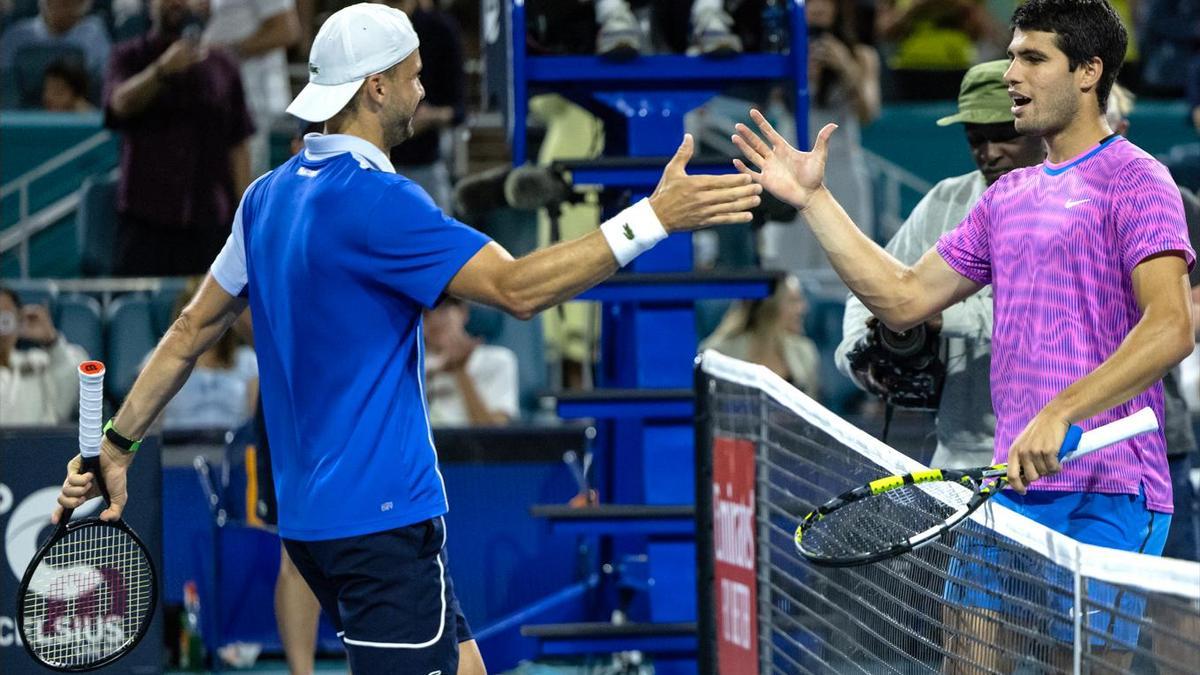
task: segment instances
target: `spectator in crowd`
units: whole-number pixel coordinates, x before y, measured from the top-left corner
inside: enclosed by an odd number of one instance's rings
[[[861,142],[861,128],[877,118],[880,108],[880,65],[875,49],[857,42],[855,27],[855,0],[812,0],[804,5],[810,33],[809,44],[810,120],[828,120],[839,125],[838,133],[829,142],[829,159],[824,182],[854,221],[869,236],[875,236],[874,200],[871,180]],[[766,228],[763,235],[763,260],[766,267],[785,270],[806,278],[819,269],[839,293],[843,289],[833,273],[826,257],[809,228],[799,224],[797,215],[797,223]],[[792,116],[785,105],[782,90],[776,89],[770,96],[766,111],[785,129],[790,130]],[[808,144],[814,141],[820,125],[809,124]]]
[[[198,36],[183,30],[194,20],[186,0],[150,0],[151,28],[146,34],[117,45],[109,65],[104,98],[105,125],[122,133],[117,209],[120,217],[115,267],[119,275],[187,275],[203,273],[224,244],[238,199],[251,180],[248,141],[255,128],[246,104],[238,66],[224,50],[204,48]]]
[[[387,4],[403,11],[409,16],[420,40],[423,68],[420,77],[426,96],[419,105],[412,122],[414,135],[391,150],[390,158],[397,171],[420,185],[441,209],[451,208],[451,185],[450,174],[441,152],[442,132],[461,124],[465,118],[466,83],[463,69],[464,51],[460,27],[453,17],[439,9],[434,0],[391,0]]]
[[[238,59],[247,104],[253,117],[256,130],[250,141],[251,176],[258,176],[270,169],[269,142],[272,125],[284,112],[291,99],[291,92],[288,74],[286,49],[297,42],[302,33],[294,0],[203,0],[210,14],[204,37],[207,43],[223,46]]]
[[[1187,87],[1200,87],[1200,65],[1189,74],[1189,63],[1200,56],[1200,4],[1194,0],[1140,0],[1136,16],[1136,35],[1141,46],[1142,63],[1139,92],[1145,95],[1176,98],[1184,95]]]
[[[938,120],[938,126],[961,124],[977,170],[938,182],[920,201],[885,248],[905,264],[913,264],[936,243],[941,234],[958,226],[988,187],[1011,170],[1040,164],[1046,157],[1042,139],[1017,133],[1003,76],[1009,62],[1000,59],[972,67],[961,81],[957,114]],[[989,385],[993,318],[991,287],[987,288],[942,312],[940,330],[946,373],[936,420],[938,444],[930,465],[949,467],[973,467],[991,464],[995,421]],[[891,393],[867,372],[855,372],[846,356],[867,338],[870,313],[859,299],[849,295],[843,321],[843,338],[835,353],[835,365],[865,391],[882,397]]]
[[[426,395],[430,422],[435,426],[489,426],[504,425],[518,416],[518,369],[516,355],[505,347],[484,344],[465,330],[470,310],[462,300],[447,296],[436,308],[424,312],[423,325],[425,344]]]
[[[258,391],[257,360],[253,349],[243,343],[235,331],[228,331],[210,349],[200,356],[192,375],[165,408],[162,417],[163,428],[167,430],[231,430],[239,427],[251,418],[257,405]],[[198,290],[202,277],[191,277],[174,302],[172,324]]]
[[[820,369],[819,354],[814,342],[803,333],[803,323],[808,307],[796,276],[788,275],[777,286],[774,292],[767,298],[733,303],[716,329],[701,345],[701,349],[712,349],[732,357],[754,362],[765,366],[810,396],[816,398],[820,390]]]
[[[596,51],[598,55],[613,58],[630,58],[644,52],[646,39],[640,26],[630,7],[628,0],[594,0],[595,17],[599,28],[596,39]],[[732,32],[733,20],[725,10],[722,0],[692,0],[690,16],[691,28],[691,39],[688,53],[709,56],[720,56],[742,53],[742,43],[739,37]]]
[[[84,69],[68,61],[56,61],[48,66],[43,75],[42,106],[44,110],[51,112],[87,112],[96,109],[87,99],[89,84],[88,74]]]
[[[57,331],[46,307],[41,305],[22,305],[15,292],[0,286],[0,426],[53,425],[67,423],[76,412],[78,404],[78,382],[76,371],[78,364],[89,358],[82,348],[70,343]],[[18,339],[30,343],[33,347],[18,349]]]
[[[98,79],[104,69],[109,57],[111,42],[103,20],[98,15],[88,15],[92,7],[92,0],[39,0],[39,16],[21,19],[13,23],[0,37],[0,69],[7,70],[13,68],[20,51],[28,47],[75,47],[82,53],[86,70]]]
[[[895,44],[895,52],[890,61],[898,97],[907,100],[936,100],[953,98],[966,71],[979,60],[978,43],[995,43],[997,47],[1007,43],[1007,34],[988,13],[985,0],[880,0],[877,5],[876,24],[880,39]]]

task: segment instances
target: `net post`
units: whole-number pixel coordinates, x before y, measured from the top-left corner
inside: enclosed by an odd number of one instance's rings
[[[716,650],[715,561],[712,482],[713,478],[713,454],[712,441],[713,431],[710,388],[712,380],[703,370],[703,354],[696,357],[694,365],[695,413],[695,498],[697,577],[697,658],[698,672],[702,675],[717,675],[718,663]]]
[[[766,502],[768,493],[766,487],[769,483],[767,455],[767,440],[769,432],[769,396],[761,389],[756,389],[758,400],[758,426],[755,445],[755,538],[757,544],[756,579],[758,583],[758,610],[759,624],[758,628],[760,672],[771,672],[771,641],[773,634],[773,599],[771,595],[772,587],[769,575],[771,567],[769,520],[769,506]]]
[[[1073,625],[1073,674],[1078,675],[1082,672],[1083,640],[1083,582],[1079,547],[1075,547],[1072,567],[1073,579],[1073,604],[1074,608]]]

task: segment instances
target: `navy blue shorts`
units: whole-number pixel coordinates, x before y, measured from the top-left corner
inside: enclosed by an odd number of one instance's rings
[[[440,517],[388,531],[339,539],[316,541],[283,540],[290,557],[331,619],[348,652],[351,671],[357,675],[382,673],[453,674],[457,672],[458,644],[473,638],[455,595],[446,562],[444,520]]]

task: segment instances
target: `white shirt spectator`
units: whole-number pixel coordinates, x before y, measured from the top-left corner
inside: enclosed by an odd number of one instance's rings
[[[506,414],[511,419],[519,418],[518,393],[518,366],[515,353],[504,347],[489,345],[480,345],[473,350],[466,363],[466,371],[490,410]],[[452,374],[444,372],[427,374],[426,391],[430,421],[433,426],[468,426],[470,422],[465,400]],[[436,357],[426,353],[426,371],[437,368]]]
[[[254,175],[260,175],[268,169],[268,143],[271,123],[284,112],[292,97],[287,68],[286,49],[276,48],[265,53],[240,59],[240,67],[245,97],[256,125],[256,130],[251,149]],[[265,21],[284,12],[295,12],[295,0],[211,0],[211,13],[204,38],[212,44],[229,46],[237,44],[257,32]]]
[[[78,380],[76,372],[77,365],[88,358],[82,347],[67,342],[61,335],[47,348],[22,349],[11,352],[9,367],[0,366],[0,426],[53,425],[68,423],[76,413],[78,404]]]

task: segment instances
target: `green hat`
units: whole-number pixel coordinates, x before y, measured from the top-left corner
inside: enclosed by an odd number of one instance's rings
[[[967,71],[961,84],[958,99],[958,113],[937,120],[937,126],[946,126],[957,123],[987,124],[1009,122],[1015,120],[1010,110],[1013,103],[1007,91],[1008,86],[1003,77],[1009,65],[1008,60],[995,60],[975,65]]]

